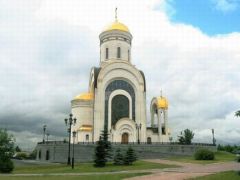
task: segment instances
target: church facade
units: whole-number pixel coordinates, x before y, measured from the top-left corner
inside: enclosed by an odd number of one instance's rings
[[[144,73],[132,64],[131,53],[132,35],[127,26],[121,23],[117,19],[112,23],[99,35],[100,43],[100,63],[99,67],[93,67],[90,72],[90,77],[89,81],[88,92],[79,94],[71,102],[71,109],[73,116],[77,118],[77,122],[71,130],[76,132],[76,142],[94,142],[98,141],[102,131],[107,128],[110,141],[124,143],[145,142],[149,143],[156,142],[168,142],[169,140],[170,133],[168,125],[168,102],[166,98],[162,96],[152,98],[150,106],[151,125],[147,128],[147,113],[148,111],[146,107],[146,83]]]

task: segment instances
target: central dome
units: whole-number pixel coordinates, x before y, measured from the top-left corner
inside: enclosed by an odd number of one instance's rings
[[[107,26],[104,30],[105,33],[105,31],[118,30],[128,32],[129,32],[129,30],[127,26],[122,23],[121,23],[117,21],[114,22]]]

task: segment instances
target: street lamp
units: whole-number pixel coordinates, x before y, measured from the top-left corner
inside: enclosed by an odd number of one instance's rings
[[[73,140],[73,144],[72,157],[72,169],[74,169],[74,147],[76,135],[76,131],[74,131],[72,132]]]
[[[215,146],[216,140],[214,136],[214,129],[212,129],[213,142],[213,146],[214,144]]]
[[[43,145],[45,142],[45,137],[46,129],[47,125],[43,125]]]
[[[69,142],[68,155],[68,159],[67,164],[70,165],[71,165],[70,154],[70,149],[71,135],[71,131],[72,125],[75,125],[76,124],[76,120],[78,119],[71,117],[74,115],[70,114],[69,117],[69,119],[66,118],[65,121],[66,126],[69,126],[68,130],[69,136]]]
[[[47,142],[48,144],[48,138],[50,134],[49,133],[49,132],[46,133],[47,139],[46,143]]]
[[[140,144],[139,134],[139,130],[141,130],[142,123],[141,125],[141,123],[139,124],[136,123],[136,127],[138,134],[138,144]]]

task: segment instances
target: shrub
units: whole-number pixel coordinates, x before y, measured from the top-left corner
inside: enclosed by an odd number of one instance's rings
[[[13,168],[14,170],[14,165],[10,158],[5,158],[7,159],[2,160],[4,159],[0,160],[0,172],[3,173],[8,173],[12,172]]]
[[[194,155],[195,160],[214,160],[215,156],[214,157],[214,152],[211,151],[207,149],[200,149],[196,151]]]
[[[15,158],[18,159],[23,160],[28,158],[28,157],[27,153],[23,152],[18,152],[17,154],[16,152]]]
[[[133,150],[130,146],[126,152],[126,154],[124,158],[124,164],[127,165],[133,165],[131,164],[137,160],[136,152],[135,154],[134,148]]]
[[[239,162],[240,164],[240,156],[237,157],[237,162]]]
[[[117,149],[115,153],[113,161],[114,161],[114,165],[123,165],[124,163],[124,159],[123,154],[122,154],[120,149]]]

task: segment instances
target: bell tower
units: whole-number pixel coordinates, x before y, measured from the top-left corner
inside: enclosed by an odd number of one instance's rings
[[[131,62],[131,46],[132,36],[127,26],[122,23],[119,22],[117,16],[117,9],[116,7],[115,14],[115,21],[105,28],[103,32],[99,35],[100,43],[100,62],[101,66],[106,63],[114,61],[124,61]]]

